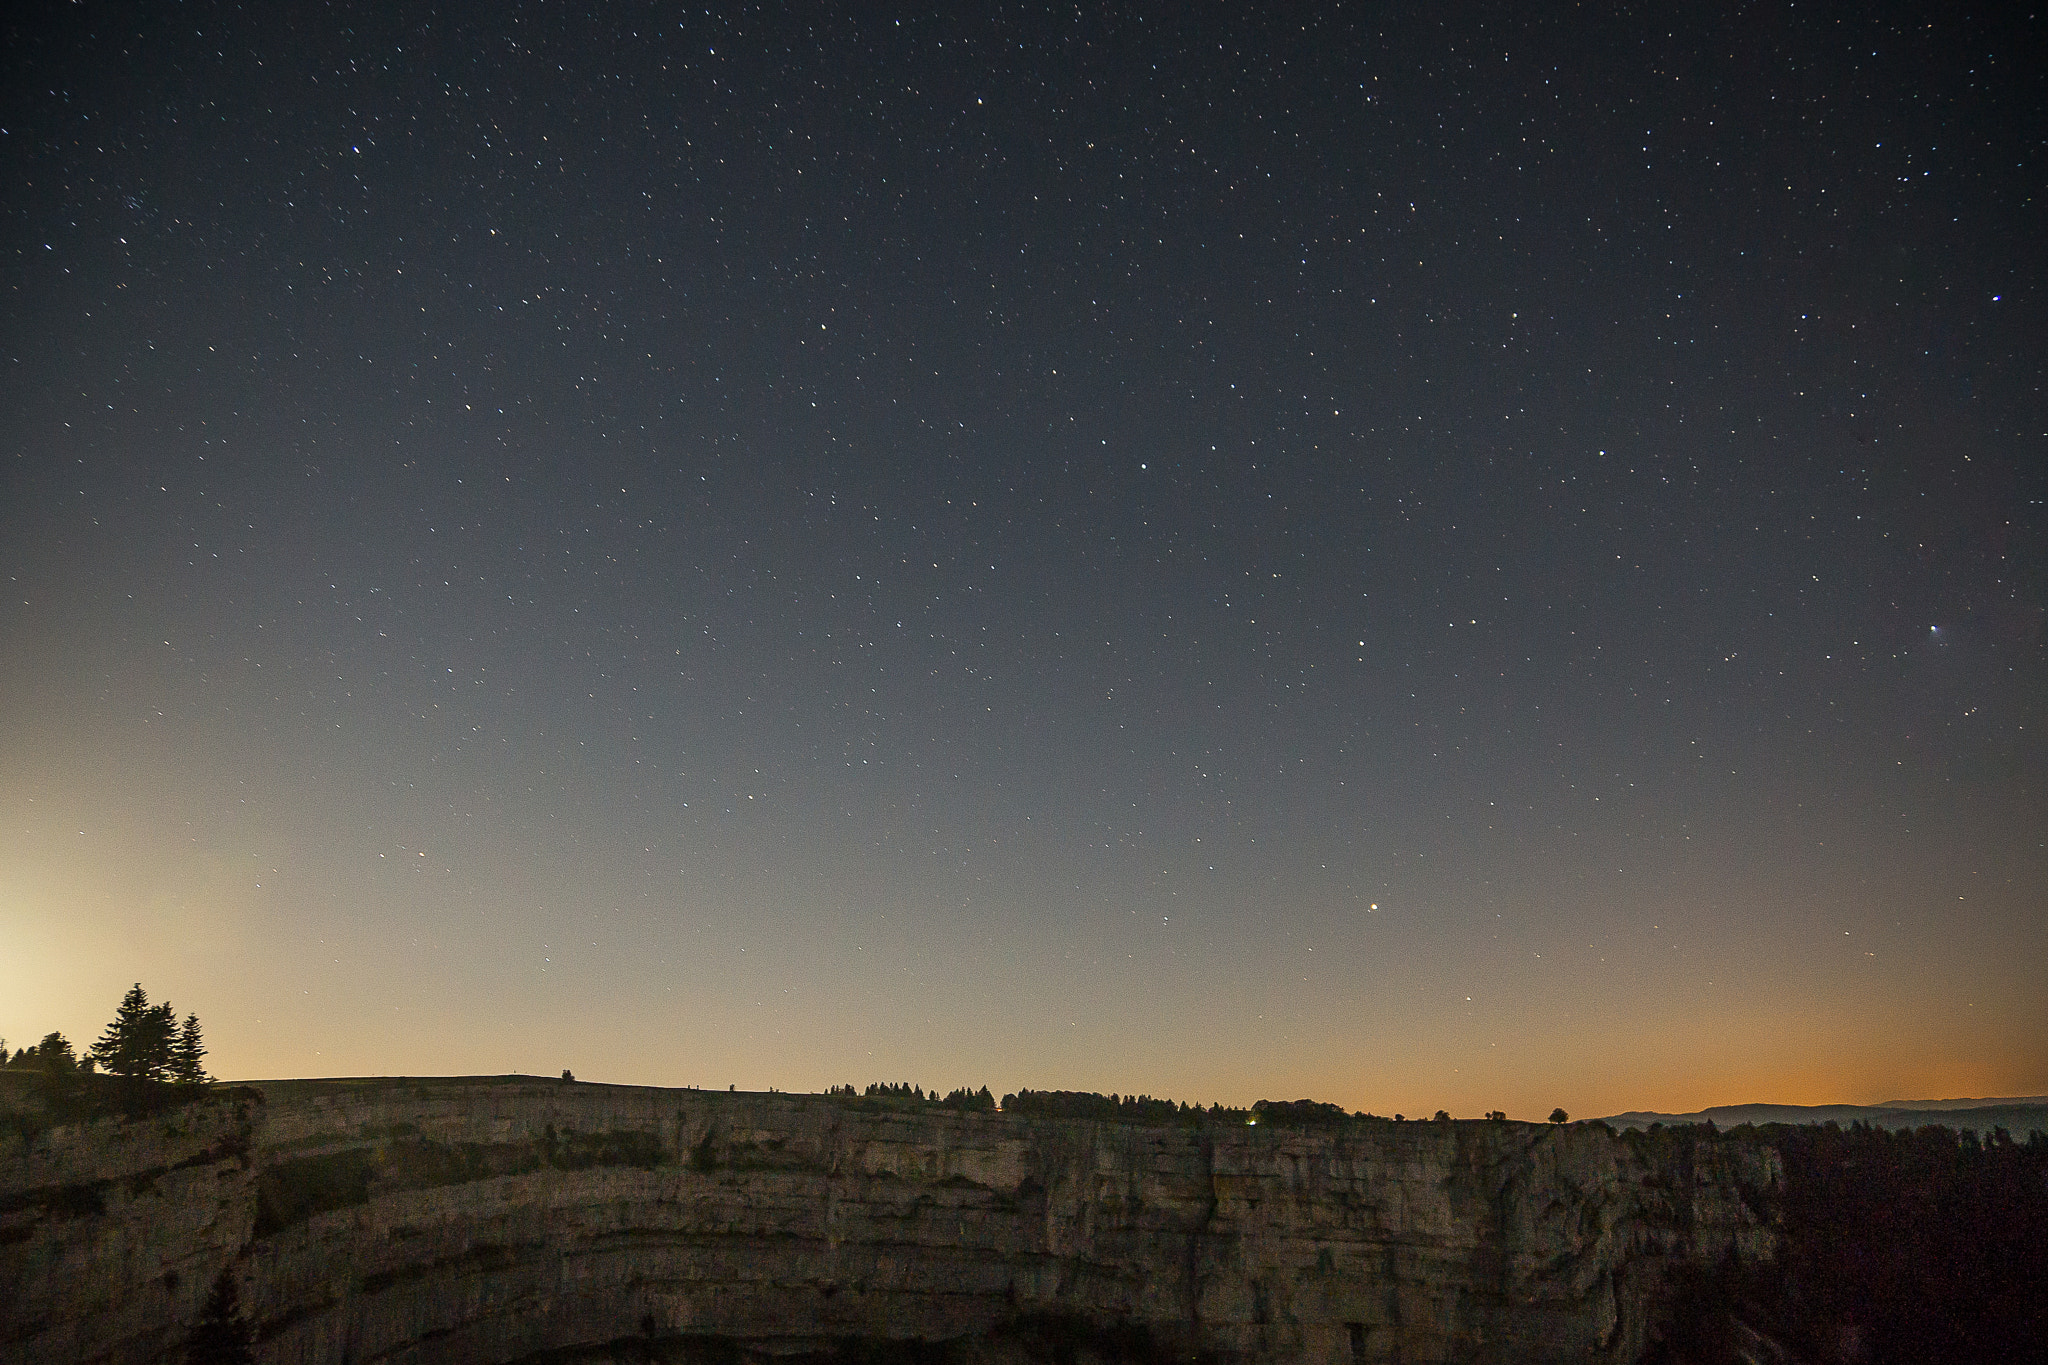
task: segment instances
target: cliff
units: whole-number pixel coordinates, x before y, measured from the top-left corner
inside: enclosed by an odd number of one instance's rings
[[[794,1356],[981,1361],[1156,1359],[1235,1361],[1632,1361],[1643,1352],[1674,1278],[1688,1268],[1769,1257],[1773,1241],[1753,1206],[1780,1178],[1770,1149],[1724,1140],[1628,1141],[1593,1126],[1355,1121],[1334,1132],[1143,1127],[890,1107],[880,1101],[479,1078],[262,1083],[147,1116],[100,1119],[0,1140],[0,1358],[49,1364],[176,1360],[222,1268],[234,1278],[259,1361],[298,1363],[721,1360]]]

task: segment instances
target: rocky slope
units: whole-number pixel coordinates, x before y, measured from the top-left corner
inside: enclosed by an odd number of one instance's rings
[[[1723,1140],[1629,1141],[1592,1126],[1355,1121],[1337,1132],[1139,1127],[890,1107],[874,1101],[497,1079],[265,1083],[145,1117],[104,1119],[0,1141],[0,1358],[48,1364],[176,1360],[221,1269],[233,1276],[260,1361],[329,1363],[739,1359],[782,1356],[990,1361],[1129,1359],[1247,1361],[1629,1361],[1642,1354],[1673,1276],[1685,1267],[1769,1256],[1773,1240],[1753,1208],[1780,1177],[1770,1150]]]

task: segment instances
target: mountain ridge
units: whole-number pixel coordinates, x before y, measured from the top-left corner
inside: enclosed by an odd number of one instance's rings
[[[2034,1131],[2048,1132],[2048,1095],[1919,1101],[1904,1101],[1875,1105],[1792,1105],[1763,1102],[1716,1106],[1689,1113],[1630,1111],[1595,1120],[1619,1128],[1646,1128],[1655,1124],[1674,1125],[1713,1122],[1718,1128],[1751,1124],[1864,1124],[1889,1130],[1912,1129],[1933,1125],[1971,1131],[1985,1137],[2001,1129],[2022,1140]]]

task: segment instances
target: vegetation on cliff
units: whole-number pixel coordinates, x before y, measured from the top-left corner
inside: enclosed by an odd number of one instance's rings
[[[1341,1105],[1308,1099],[1286,1100],[1261,1099],[1248,1108],[1212,1103],[1208,1105],[1137,1095],[1024,1088],[1001,1097],[1000,1113],[1027,1117],[1177,1127],[1261,1125],[1289,1129],[1330,1128],[1353,1122],[1405,1121],[1398,1113],[1389,1120],[1370,1112],[1345,1110]],[[829,1097],[902,1109],[936,1108],[992,1113],[999,1107],[988,1088],[957,1088],[941,1098],[939,1092],[908,1082],[880,1082],[858,1089],[852,1084],[827,1088]],[[1560,1108],[1549,1117],[1552,1124],[1569,1121]],[[1506,1113],[1493,1110],[1485,1118],[1504,1122]],[[1437,1110],[1435,1121],[1452,1122],[1447,1111]]]
[[[169,1001],[152,1005],[139,982],[125,994],[106,1030],[81,1059],[61,1032],[49,1032],[35,1046],[14,1051],[10,1056],[0,1040],[0,1072],[8,1081],[0,1111],[0,1125],[28,1136],[55,1122],[75,1121],[109,1113],[138,1113],[184,1102],[213,1082],[202,1064],[207,1051],[197,1015],[188,1013],[181,1026]]]
[[[1034,1091],[1027,1088],[1002,1097],[1001,1112],[1034,1117],[1131,1123],[1151,1126],[1190,1125],[1219,1121],[1244,1123],[1245,1110],[1226,1110],[1218,1104],[1208,1108],[1142,1095],[1121,1096],[1069,1091]]]
[[[151,1005],[139,981],[122,998],[114,1019],[89,1052],[89,1060],[108,1073],[133,1080],[190,1086],[204,1085],[209,1079],[201,1063],[206,1052],[196,1014],[188,1014],[181,1029],[170,1002]]]
[[[181,1026],[169,1001],[151,1005],[141,984],[136,982],[124,996],[111,1023],[82,1059],[76,1057],[72,1043],[60,1032],[47,1033],[34,1047],[16,1050],[10,1057],[0,1040],[0,1064],[57,1078],[100,1072],[134,1081],[193,1087],[211,1082],[202,1062],[207,1052],[198,1016],[189,1013]]]
[[[253,1365],[254,1357],[250,1329],[241,1312],[238,1289],[231,1270],[223,1268],[216,1277],[200,1318],[189,1338],[185,1357],[186,1365]]]

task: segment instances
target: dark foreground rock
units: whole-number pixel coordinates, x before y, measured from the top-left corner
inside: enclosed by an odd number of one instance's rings
[[[50,1364],[179,1360],[225,1270],[259,1362],[737,1361],[767,1359],[945,1361],[1635,1361],[1643,1354],[1686,1275],[1768,1259],[1774,1239],[1760,1217],[1781,1177],[1772,1149],[1702,1133],[1681,1142],[1633,1143],[1594,1126],[1356,1121],[1325,1131],[1139,1126],[944,1112],[840,1098],[666,1090],[501,1078],[262,1083],[147,1115],[99,1118],[0,1139],[0,1359]]]

